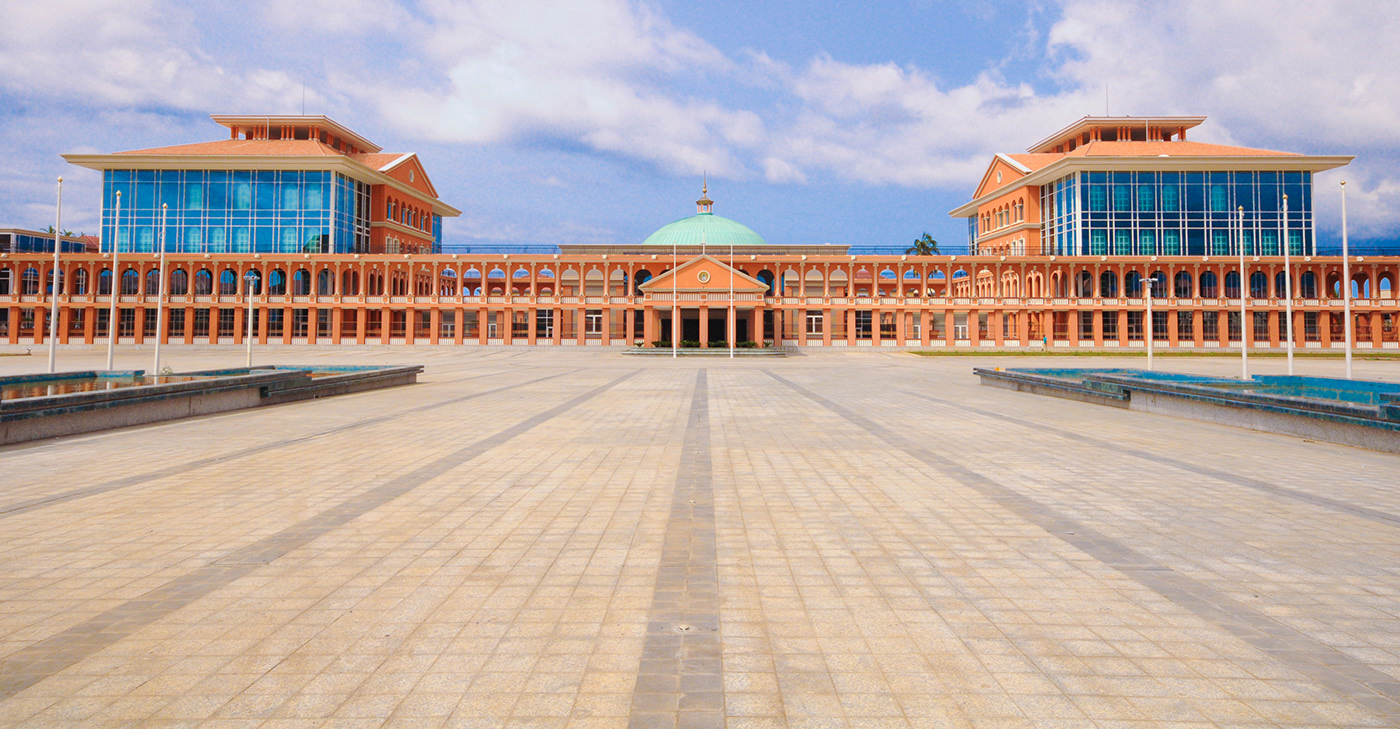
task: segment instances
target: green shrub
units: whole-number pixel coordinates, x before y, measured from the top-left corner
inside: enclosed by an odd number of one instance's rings
[[[757,342],[750,340],[747,340],[739,342],[735,345],[739,348],[757,348],[758,346]]]
[[[658,348],[671,348],[671,342],[663,340],[658,340],[652,342],[653,347]]]
[[[695,340],[681,340],[680,345],[683,348],[700,348],[700,342]]]

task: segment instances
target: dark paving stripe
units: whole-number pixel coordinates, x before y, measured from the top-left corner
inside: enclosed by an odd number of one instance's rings
[[[563,376],[569,373],[561,373],[432,403],[389,414],[364,419],[336,427],[289,439],[276,441],[227,453],[186,462],[147,472],[126,476],[88,487],[0,506],[0,519],[55,504],[88,497],[143,484],[152,481],[186,474],[192,470],[227,461],[250,457],[316,439],[389,421]]]
[[[1021,426],[1042,434],[1048,433],[1063,438],[1111,449],[1114,453],[1128,455],[1205,477],[1305,503],[1391,526],[1400,526],[1400,516],[1343,501],[1291,489],[1239,474],[1220,470],[1138,449],[1080,433],[1068,434],[1054,430],[1049,423],[1036,422],[930,396],[918,392],[901,391],[905,394],[950,407],[960,412],[969,412]]]
[[[635,729],[723,729],[724,706],[719,627],[717,562],[706,369],[699,369],[695,383],[648,624],[638,678],[634,688],[629,726]]]
[[[445,473],[578,406],[637,374],[635,370],[519,423],[473,443],[234,552],[218,560],[0,660],[0,699],[7,698],[187,605],[247,575],[258,568]]]
[[[1271,618],[1206,585],[1179,573],[1053,509],[955,461],[935,453],[840,404],[823,397],[766,369],[771,377],[912,458],[943,473],[1112,568],[1191,611],[1279,661],[1364,708],[1393,721],[1400,721],[1400,681]]]

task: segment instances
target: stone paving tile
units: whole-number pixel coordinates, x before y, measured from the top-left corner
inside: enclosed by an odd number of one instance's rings
[[[978,387],[968,358],[929,359],[863,350],[772,360],[636,360],[585,349],[281,348],[259,354],[287,363],[428,362],[422,385],[0,449],[0,686],[0,726],[883,727],[1394,726],[1400,664],[1396,456]],[[195,347],[175,353],[188,368],[240,363],[242,352]],[[1229,361],[1172,358],[1163,367],[1228,374]],[[1359,373],[1400,380],[1395,364],[1358,362]],[[95,349],[63,357],[92,366],[105,354]],[[26,358],[0,358],[0,371],[16,371]],[[1300,370],[1335,366],[1300,360]]]

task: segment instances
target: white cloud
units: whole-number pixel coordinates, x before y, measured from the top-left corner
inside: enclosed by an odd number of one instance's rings
[[[91,0],[47,0],[43,2],[0,2],[0,57],[0,88],[33,99],[80,99],[92,105],[137,106],[209,111],[212,107],[234,104],[250,108],[291,108],[301,89],[283,71],[256,69],[249,73],[228,72],[191,41],[200,35],[190,14],[183,6],[147,0],[116,3]]]

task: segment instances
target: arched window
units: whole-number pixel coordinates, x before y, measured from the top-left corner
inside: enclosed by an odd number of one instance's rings
[[[74,272],[73,282],[73,295],[86,295],[88,292],[88,270],[80,268]]]
[[[1192,277],[1190,273],[1185,271],[1179,271],[1174,278],[1174,289],[1175,297],[1181,299],[1188,299],[1193,297]]]
[[[269,295],[276,296],[286,296],[286,274],[279,268],[275,268],[270,272],[268,282],[268,289]]]
[[[1232,299],[1240,297],[1241,283],[1239,274],[1235,270],[1227,273],[1225,277],[1224,296]]]
[[[1210,271],[1206,271],[1201,274],[1199,284],[1201,298],[1213,299],[1219,297],[1218,283],[1218,279],[1215,273]]]
[[[1289,283],[1284,272],[1279,272],[1275,277],[1274,298],[1287,298],[1291,293],[1296,295],[1296,292],[1290,292],[1289,287]]]
[[[182,296],[188,293],[189,280],[188,273],[183,269],[176,268],[170,274],[170,295]]]
[[[653,278],[653,276],[647,269],[641,269],[635,273],[633,291],[633,296],[643,296],[640,286]]]
[[[121,295],[135,295],[139,293],[140,289],[140,274],[133,268],[129,268],[122,273]]]
[[[220,273],[219,284],[219,291],[220,295],[236,295],[239,289],[238,276],[236,272],[231,268],[227,268]]]
[[[384,295],[384,277],[382,273],[378,271],[371,271],[368,275],[368,288],[367,293],[372,296],[380,296]]]
[[[1169,287],[1169,282],[1167,274],[1164,271],[1158,270],[1151,275],[1154,280],[1151,286],[1153,298],[1164,298],[1168,297]]]
[[[213,288],[213,277],[211,272],[207,269],[202,269],[195,274],[195,296],[207,296],[212,294]]]
[[[13,295],[13,273],[9,268],[0,269],[0,295]]]
[[[262,293],[262,276],[260,272],[256,270],[249,270],[244,273],[243,277],[242,288],[246,296],[248,294],[257,295]]]
[[[1116,274],[1111,271],[1105,271],[1100,274],[1099,293],[1100,297],[1105,298],[1113,298],[1117,296],[1118,283]]]
[[[342,279],[341,296],[354,296],[359,294],[359,276],[357,272],[352,270],[348,270],[342,273]]]
[[[302,268],[297,270],[293,275],[293,296],[306,296],[310,295],[311,289],[311,275],[306,269]]]
[[[458,288],[458,283],[456,271],[449,269],[444,269],[439,276],[439,296],[455,296]]]
[[[146,295],[158,295],[161,291],[161,272],[157,269],[153,268],[148,271],[146,275],[145,288]]]
[[[53,269],[47,271],[45,277],[45,290],[46,294],[53,294],[54,290],[53,283]],[[60,271],[59,278],[59,293],[61,296],[64,292],[65,277]]]
[[[21,279],[22,284],[21,295],[37,295],[39,290],[39,273],[36,268],[30,267],[23,272]]]
[[[1300,297],[1306,299],[1313,299],[1318,298],[1317,276],[1311,271],[1307,271],[1302,274],[1299,281]]]
[[[1250,276],[1250,297],[1257,299],[1268,298],[1268,278],[1266,274],[1257,271]]]
[[[1094,284],[1092,275],[1089,271],[1081,271],[1076,278],[1075,295],[1080,298],[1093,298]],[[961,272],[965,276],[966,272]],[[953,276],[956,280],[957,275]]]
[[[112,274],[111,270],[107,268],[103,268],[99,273],[98,278],[98,295],[110,295],[112,291]]]
[[[322,296],[334,295],[334,277],[332,273],[329,269],[322,269],[317,276],[317,295]]]
[[[765,269],[759,272],[755,277],[764,283],[767,288],[765,296],[774,296],[776,277],[772,271]]]
[[[1140,298],[1143,296],[1142,287],[1142,277],[1140,273],[1136,271],[1128,271],[1124,277],[1124,296],[1130,298]]]

